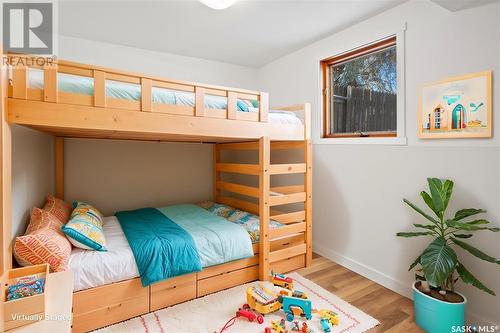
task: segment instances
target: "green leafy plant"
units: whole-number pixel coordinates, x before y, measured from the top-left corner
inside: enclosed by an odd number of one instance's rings
[[[474,232],[485,230],[496,232],[500,231],[500,228],[487,226],[490,222],[484,219],[471,217],[487,211],[480,209],[471,208],[458,210],[452,218],[446,218],[445,213],[452,195],[454,183],[450,180],[443,180],[435,178],[428,178],[429,193],[422,191],[420,196],[433,213],[434,217],[406,199],[402,200],[431,223],[423,224],[413,224],[419,231],[405,232],[400,232],[395,235],[402,237],[430,236],[435,238],[410,266],[409,271],[421,264],[421,269],[417,270],[424,275],[415,274],[417,279],[427,281],[431,287],[454,291],[454,286],[459,277],[464,283],[469,284],[492,295],[496,294],[488,288],[469,272],[459,260],[453,247],[458,246],[478,258],[491,263],[500,264],[500,260],[490,256],[464,241],[471,238]]]

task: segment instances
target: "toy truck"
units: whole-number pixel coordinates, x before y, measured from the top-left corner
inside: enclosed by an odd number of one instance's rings
[[[280,296],[279,298],[281,305],[282,303],[282,308],[286,315],[286,319],[290,322],[294,320],[295,316],[299,316],[304,317],[308,320],[312,319],[312,304],[310,300],[306,299],[299,298],[286,296]]]
[[[277,286],[291,290],[293,290],[293,279],[282,274],[272,273],[272,277],[271,282],[276,286]]]

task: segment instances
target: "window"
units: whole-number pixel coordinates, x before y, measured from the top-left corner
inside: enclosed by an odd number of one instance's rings
[[[364,47],[321,61],[323,76],[323,137],[327,138],[350,137],[397,137],[397,73],[396,50],[396,37],[392,37]]]

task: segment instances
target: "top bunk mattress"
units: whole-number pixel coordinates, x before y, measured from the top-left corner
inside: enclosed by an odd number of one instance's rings
[[[58,90],[63,92],[70,93],[88,95],[93,95],[94,91],[94,82],[93,78],[61,73],[57,73]],[[163,104],[188,106],[195,107],[195,94],[191,92],[182,91],[156,87],[152,87],[152,102]],[[105,89],[107,97],[119,99],[139,101],[141,97],[141,85],[110,80],[106,80],[106,84]],[[284,125],[301,125],[302,121],[294,112],[278,110],[269,110],[268,119],[269,123]],[[30,68],[28,74],[29,87],[35,89],[44,89],[44,74],[42,70]],[[227,97],[211,95],[207,94],[204,101],[206,108],[217,109],[227,109]],[[237,100],[238,112],[258,112],[258,106],[257,101],[249,101]]]

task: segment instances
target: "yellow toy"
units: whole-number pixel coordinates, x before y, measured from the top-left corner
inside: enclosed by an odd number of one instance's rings
[[[324,310],[318,310],[318,313],[321,318],[329,321],[331,325],[338,325],[339,323],[339,318],[338,314],[332,311],[323,309]]]
[[[272,273],[271,274],[271,282],[276,286],[277,286],[291,290],[294,290],[293,279],[282,274]]]
[[[286,333],[288,332],[284,326],[285,325],[284,320],[281,320],[281,322],[275,321],[271,321],[272,327],[275,332],[276,333]]]
[[[260,284],[253,287],[248,287],[246,292],[247,296],[247,302],[250,308],[262,314],[268,314],[276,311],[281,309],[281,304],[279,301],[278,295],[272,290],[266,288],[264,284]]]

